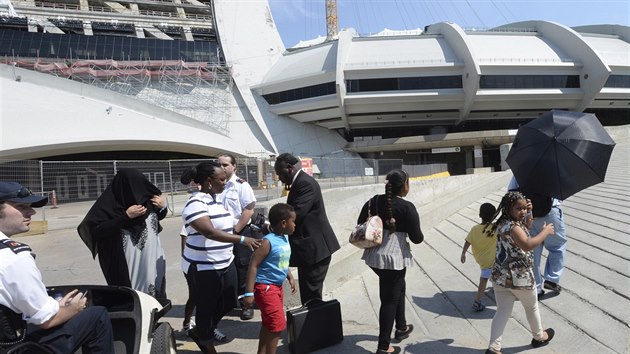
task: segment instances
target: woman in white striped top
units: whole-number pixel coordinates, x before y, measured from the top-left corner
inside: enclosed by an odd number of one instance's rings
[[[215,329],[224,315],[237,306],[237,280],[236,269],[233,263],[233,245],[239,243],[255,249],[260,246],[260,240],[232,234],[234,223],[234,219],[217,198],[224,188],[227,175],[216,161],[200,163],[184,172],[181,177],[181,183],[188,184],[192,181],[200,185],[200,191],[193,194],[182,211],[182,216],[188,237],[184,248],[182,263],[196,306],[196,328],[189,333],[196,338],[202,350],[207,353],[216,353],[213,342],[215,340],[226,342],[227,338]]]

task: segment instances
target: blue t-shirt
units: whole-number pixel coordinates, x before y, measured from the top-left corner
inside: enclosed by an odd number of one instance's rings
[[[291,251],[287,236],[271,233],[263,237],[270,242],[270,251],[258,268],[256,279],[256,283],[282,285],[288,274]]]

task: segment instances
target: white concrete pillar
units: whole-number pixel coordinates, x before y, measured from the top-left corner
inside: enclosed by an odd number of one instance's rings
[[[474,166],[475,168],[479,168],[484,167],[483,164],[483,155],[482,146],[480,145],[474,145],[473,158],[474,156]]]

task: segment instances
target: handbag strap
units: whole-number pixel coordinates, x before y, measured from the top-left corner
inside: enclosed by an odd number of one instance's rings
[[[368,204],[368,215],[366,219],[366,221],[373,216],[371,213],[371,203],[372,199],[377,198],[377,203],[378,201],[378,195],[376,195],[369,199]],[[378,205],[377,206],[378,208]]]

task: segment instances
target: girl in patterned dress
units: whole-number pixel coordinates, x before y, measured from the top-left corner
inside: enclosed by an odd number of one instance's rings
[[[497,304],[497,310],[492,321],[489,348],[485,354],[501,353],[501,338],[506,325],[511,315],[514,303],[517,299],[523,305],[533,338],[530,344],[535,348],[547,345],[554,335],[554,330],[550,328],[543,330],[538,305],[536,289],[533,272],[533,255],[532,250],[542,244],[546,237],[554,233],[554,224],[545,224],[539,234],[532,237],[527,233],[533,219],[531,212],[532,204],[524,195],[518,192],[508,192],[504,196],[492,220],[501,214],[497,221],[487,226],[489,233],[497,235],[497,250],[491,277]]]

